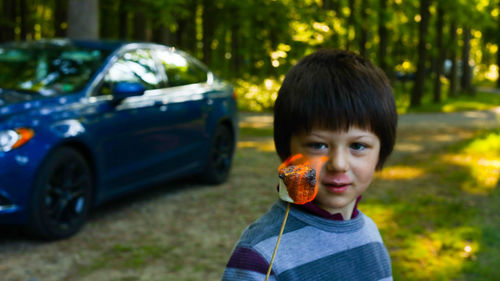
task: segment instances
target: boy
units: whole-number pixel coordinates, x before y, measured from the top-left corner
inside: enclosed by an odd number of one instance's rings
[[[319,170],[318,191],[314,201],[301,205],[292,204],[284,232],[272,268],[269,280],[392,280],[390,258],[377,228],[373,221],[357,209],[357,203],[372,181],[375,170],[380,169],[394,147],[397,121],[397,114],[392,90],[385,75],[369,61],[349,52],[337,50],[320,50],[302,59],[287,74],[278,94],[274,109],[274,139],[277,152],[282,161],[293,155],[301,154],[313,160],[318,158],[327,159]],[[264,280],[267,272],[285,212],[287,202],[279,201],[262,217],[245,230],[235,248],[224,272],[223,280]]]

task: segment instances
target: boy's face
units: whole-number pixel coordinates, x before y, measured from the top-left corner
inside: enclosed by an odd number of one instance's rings
[[[292,136],[290,147],[292,155],[302,153],[314,162],[315,160],[319,162],[322,157],[326,156],[327,160],[322,166],[319,177],[318,188],[318,192],[314,201],[317,206],[333,214],[341,209],[346,208],[355,200],[367,189],[373,178],[378,159],[380,148],[380,141],[378,137],[369,130],[360,129],[352,126],[347,132],[341,131],[336,131],[314,128],[308,134],[304,133]]]

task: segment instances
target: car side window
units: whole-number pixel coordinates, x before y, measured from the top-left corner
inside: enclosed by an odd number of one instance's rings
[[[202,83],[207,81],[207,72],[199,66],[193,62],[186,58],[180,54],[173,51],[167,50],[160,50],[158,54],[159,59],[162,65],[168,80],[168,86],[170,87],[179,86],[197,83]]]
[[[157,73],[156,66],[149,50],[141,49],[137,49],[123,54],[109,69],[103,80],[103,82],[97,94],[98,95],[111,95],[114,85],[119,82],[137,82],[142,84],[147,89],[145,90],[160,88],[161,86],[161,79]]]

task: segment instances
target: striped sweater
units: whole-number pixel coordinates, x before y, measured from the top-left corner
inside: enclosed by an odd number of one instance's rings
[[[361,280],[365,281],[376,280],[392,280],[390,258],[377,228],[373,221],[361,212],[356,218],[345,221],[328,220],[312,214],[292,204],[286,226],[274,261],[271,275],[269,280],[312,280],[316,281],[327,280]],[[222,280],[226,281],[237,280],[264,280],[275,246],[286,208],[286,202],[278,201],[266,214],[246,229],[235,247],[225,270]]]

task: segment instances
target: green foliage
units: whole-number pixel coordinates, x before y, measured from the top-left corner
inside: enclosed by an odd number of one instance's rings
[[[240,110],[247,111],[253,111],[257,112],[268,111],[272,110],[273,105],[277,95],[281,83],[282,82],[274,79],[266,79],[261,82],[257,84],[252,83],[242,79],[238,79],[240,80],[235,81],[235,87],[238,99],[238,105]]]
[[[389,77],[394,77],[394,71],[414,71],[417,64],[418,26],[421,19],[419,12],[420,0],[385,0],[385,8],[381,7],[382,0],[344,1],[308,0],[258,0],[250,1],[228,0],[141,0],[135,1],[99,0],[100,36],[105,39],[142,40],[168,44],[180,48],[201,59],[220,76],[234,81],[244,94],[240,97],[241,107],[246,110],[268,110],[275,94],[264,84],[265,79],[278,80],[302,57],[319,48],[343,48],[358,52],[364,51],[364,55],[376,63],[382,63]],[[490,80],[496,79],[491,67],[498,64],[498,31],[500,19],[498,1],[478,0],[449,1],[431,1],[430,12],[430,27],[435,26],[438,4],[444,8],[444,29],[443,40],[448,57],[453,50],[460,61],[463,44],[463,30],[471,28],[470,57],[479,72],[473,77],[486,77],[485,73],[489,71]],[[58,14],[67,14],[68,5],[61,5],[66,1],[52,0],[29,1],[25,14],[21,13],[19,0],[8,10],[8,0],[0,10],[5,17],[0,22],[0,29],[16,30],[15,40],[26,40],[54,37],[58,26],[66,30],[69,22]],[[437,35],[434,28],[429,28],[425,40],[429,56],[425,64],[426,71],[430,69],[439,52],[433,45]],[[456,22],[458,29],[458,40],[451,42],[451,22]],[[380,31],[382,26],[387,30],[388,37],[381,37]],[[384,56],[380,57],[381,46],[386,46]],[[429,88],[422,98],[427,99],[431,92]],[[406,106],[400,105],[401,110],[407,111]],[[426,84],[431,79],[427,75]],[[257,94],[254,85],[260,90]]]

